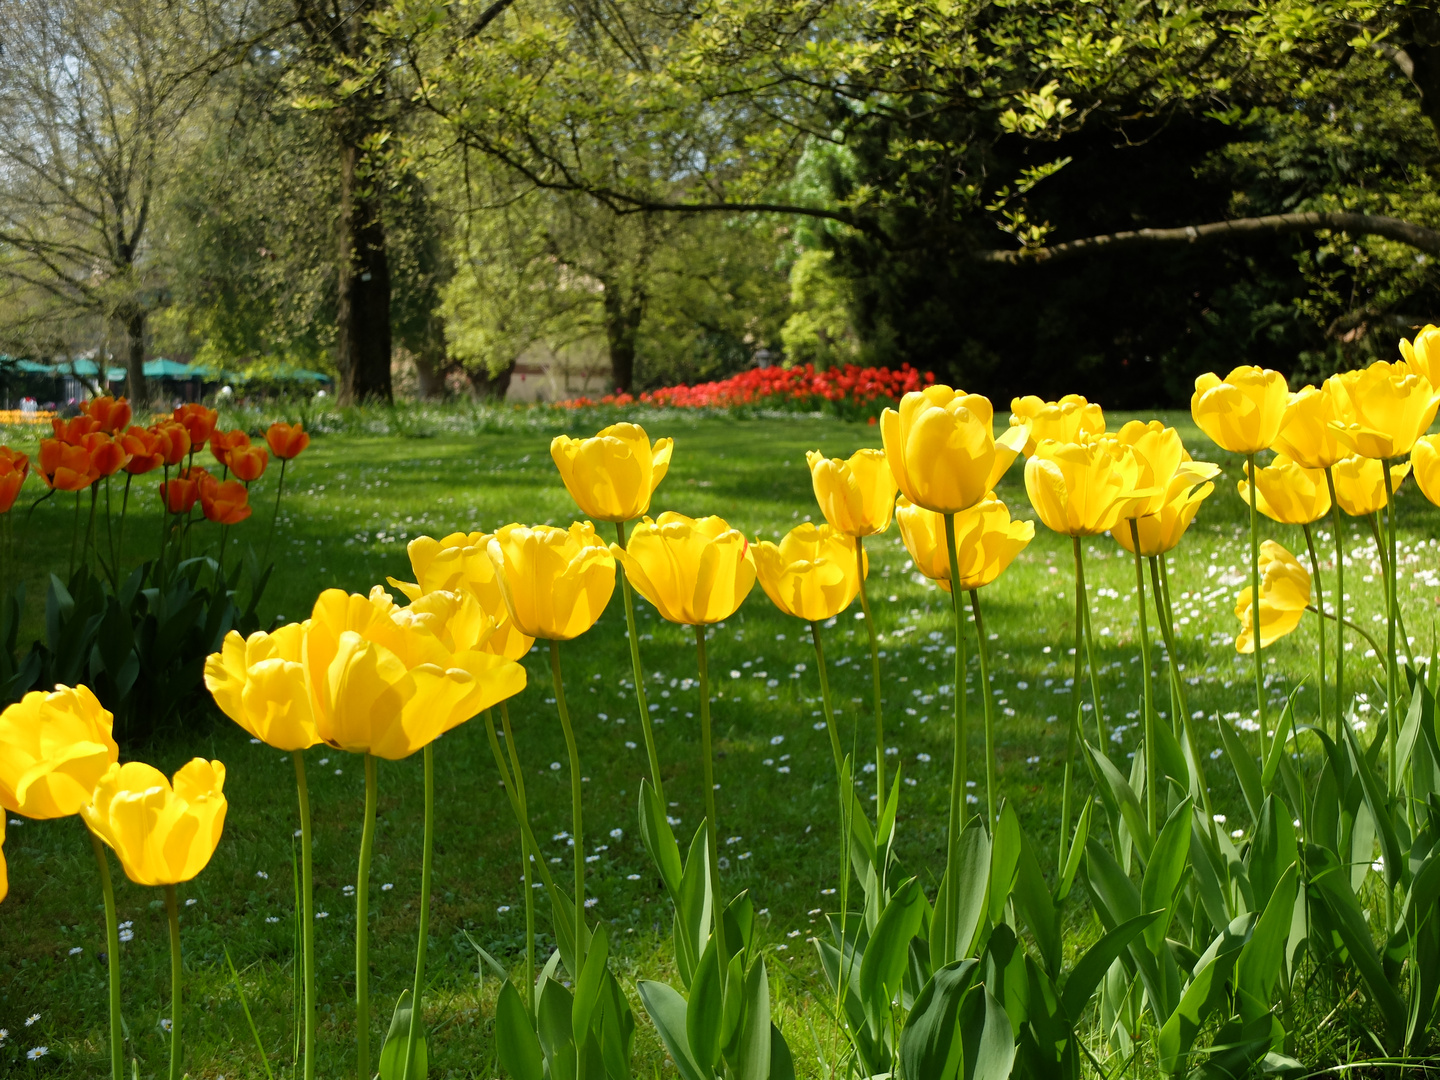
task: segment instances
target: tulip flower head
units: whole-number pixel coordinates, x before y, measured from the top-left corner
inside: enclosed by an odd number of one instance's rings
[[[1416,441],[1411,453],[1410,463],[1420,490],[1430,502],[1440,505],[1440,447],[1435,436],[1424,436]],[[1440,354],[1440,340],[1433,346]]]
[[[1311,575],[1292,553],[1274,541],[1266,540],[1260,546],[1259,569],[1261,578],[1259,610],[1261,645],[1266,647],[1295,630],[1311,600]],[[1237,652],[1247,654],[1254,652],[1254,608],[1251,589],[1247,587],[1237,598],[1235,614],[1242,624],[1235,643]]]
[[[247,483],[256,482],[264,473],[268,465],[269,455],[263,447],[247,444],[232,448],[227,455],[227,463],[233,477],[238,480]]]
[[[84,415],[98,423],[98,430],[113,435],[124,431],[132,417],[131,407],[125,397],[116,398],[108,396],[93,398],[86,402],[83,408]]]
[[[304,643],[309,621],[284,625],[272,633],[258,631],[245,638],[233,630],[226,635],[220,651],[207,657],[203,680],[222,712],[253,736],[278,749],[288,751],[302,750],[319,742],[309,690],[305,682]]]
[[[1153,492],[1148,499],[1131,505],[1123,517],[1136,518],[1157,514],[1183,490],[1189,489],[1218,475],[1220,466],[1207,462],[1194,462],[1184,448],[1177,430],[1156,420],[1150,422],[1132,421],[1125,424],[1115,436],[1116,441],[1133,449],[1139,468],[1137,487]],[[1122,524],[1120,531],[1129,531]]]
[[[102,432],[95,432],[85,438],[84,445],[90,455],[93,475],[98,479],[108,477],[122,469],[129,462],[129,456],[124,447],[123,440]]]
[[[215,429],[218,419],[218,413],[197,403],[188,403],[177,407],[173,414],[173,420],[185,428],[189,436],[193,448],[198,449],[204,446],[210,439]]]
[[[1269,465],[1257,470],[1256,508],[1264,515],[1282,524],[1303,525],[1318,521],[1331,511],[1331,499],[1323,470],[1305,468],[1283,454],[1279,454]],[[1250,498],[1250,485],[1246,478],[1236,484],[1239,496],[1248,505]],[[1248,462],[1243,466],[1247,477],[1251,474]]]
[[[757,543],[752,549],[756,575],[765,593],[782,612],[812,622],[830,619],[847,608],[858,594],[861,582],[853,537],[829,524],[819,525],[807,522],[793,529],[783,537],[779,545],[766,541]]]
[[[189,514],[200,495],[202,482],[207,481],[213,483],[213,478],[201,468],[191,468],[174,478],[162,482],[159,486],[162,504],[170,514]]]
[[[673,447],[673,439],[663,437],[652,445],[644,429],[635,424],[621,423],[604,428],[592,438],[576,439],[562,435],[552,439],[551,453],[566,489],[584,514],[593,519],[609,522],[630,521],[647,513],[653,493],[668,471]]]
[[[1070,536],[1098,535],[1114,528],[1117,522],[1150,507],[1158,489],[1142,486],[1141,479],[1147,468],[1133,448],[1108,435],[1076,443],[1060,443],[1049,440],[1042,441],[1025,465],[1025,482],[1030,501],[1044,524],[1055,532]]]
[[[1023,451],[1026,457],[1032,456],[1039,442],[1048,439],[1060,442],[1079,442],[1085,437],[1104,434],[1106,430],[1106,421],[1101,407],[1079,395],[1069,394],[1054,402],[1048,402],[1034,395],[1012,398],[1009,424],[1013,427],[1025,426],[1028,430],[1027,441]]]
[[[63,443],[76,446],[83,445],[85,437],[100,430],[100,425],[98,421],[82,413],[67,420],[57,417],[51,419],[54,438]]]
[[[443,591],[465,593],[474,596],[482,611],[494,622],[494,631],[480,648],[515,661],[528,652],[535,640],[520,631],[509,615],[488,551],[490,533],[453,533],[439,540],[424,535],[408,542],[407,550],[416,580],[408,583],[387,577],[388,582],[413,602],[430,593]]]
[[[37,471],[46,485],[57,491],[80,491],[90,486],[98,478],[89,452],[84,446],[67,443],[57,439],[45,439],[40,441],[40,451],[37,464]]]
[[[105,770],[118,759],[118,747],[112,735],[113,718],[87,687],[57,686],[53,692],[31,691],[0,713],[0,807],[33,819],[48,819],[69,816],[79,812]]]
[[[248,501],[248,491],[244,483],[233,479],[221,482],[207,476],[199,482],[198,493],[204,515],[209,521],[224,525],[235,525],[249,518],[253,510]]]
[[[1246,365],[1233,368],[1223,381],[1213,372],[1197,377],[1191,403],[1192,417],[1209,438],[1224,449],[1234,453],[1251,454],[1266,449],[1274,442],[1284,418],[1288,389],[1284,376],[1277,371]]]
[[[647,518],[636,527],[625,550],[612,543],[610,553],[621,562],[632,586],[668,621],[683,625],[702,625],[723,621],[735,612],[756,583],[756,565],[746,537],[716,516],[694,519],[668,511],[653,520]]]
[[[95,787],[91,800],[80,812],[93,832],[116,853],[129,879],[137,884],[151,886],[175,885],[193,879],[209,862],[221,837],[228,804],[223,792],[225,768],[221,762],[195,758],[178,770],[171,782],[159,770],[139,761],[112,765]]]
[[[163,454],[163,465],[174,466],[182,462],[191,451],[192,442],[188,429],[174,420],[166,420],[157,424],[150,429],[156,438],[158,451]]]
[[[1412,342],[1402,338],[1397,345],[1404,361],[1416,372],[1428,380],[1432,386],[1440,387],[1440,328],[1428,323],[1415,336]]]
[[[1381,460],[1355,455],[1342,460],[1331,470],[1336,491],[1335,500],[1346,514],[1355,517],[1368,516],[1384,508],[1388,504]],[[1410,463],[1390,466],[1391,486],[1396,492],[1411,469]]]
[[[1340,439],[1335,424],[1340,420],[1340,399],[1343,394],[1338,378],[1330,377],[1318,388],[1310,384],[1289,395],[1280,430],[1273,443],[1273,448],[1306,469],[1326,469],[1353,452]]]
[[[212,455],[219,464],[230,468],[230,455],[233,450],[250,445],[250,439],[247,433],[240,429],[234,429],[230,431],[214,431],[210,437],[209,444]]]
[[[1027,438],[1025,427],[1012,427],[997,440],[993,432],[993,407],[984,396],[967,394],[942,385],[933,385],[923,390],[904,394],[898,410],[885,409],[880,424],[886,457],[899,490],[914,504],[941,513],[956,513],[975,505],[994,488],[1024,446]]]
[[[165,464],[166,457],[160,436],[150,430],[133,425],[122,435],[118,436],[118,441],[129,458],[122,468],[131,475],[143,475]]]
[[[1133,554],[1135,550],[1135,539],[1131,526],[1132,520],[1139,537],[1140,554],[1145,557],[1155,557],[1165,554],[1177,546],[1197,513],[1201,503],[1215,490],[1214,484],[1208,481],[1197,485],[1192,475],[1178,473],[1167,487],[1165,499],[1158,511],[1136,518],[1119,522],[1112,530],[1112,536],[1124,550]]]
[[[992,493],[973,508],[956,515],[955,527],[958,571],[962,590],[976,589],[992,583],[1034,537],[1033,522],[1012,520],[1007,505]],[[897,502],[896,518],[904,544],[919,572],[935,581],[947,592],[951,590],[950,571],[943,516],[915,505],[903,496]]]
[[[1387,460],[1408,454],[1417,439],[1426,432],[1440,407],[1440,396],[1430,382],[1403,362],[1391,363],[1379,361],[1364,369],[1344,373],[1337,377],[1341,393],[1337,394],[1339,419],[1331,424],[1343,444],[1362,457]]]
[[[296,457],[308,447],[310,440],[309,434],[305,432],[301,423],[290,424],[275,422],[267,430],[265,438],[272,454],[278,459],[287,461]]]
[[[853,538],[883,533],[890,525],[897,488],[883,450],[861,449],[848,459],[826,458],[820,451],[809,451],[807,455],[814,492],[825,520],[837,531]]]
[[[608,547],[596,534],[591,522],[575,522],[568,527],[508,525],[501,528],[488,540],[487,549],[510,618],[520,632],[532,638],[567,641],[587,631],[605,610],[615,585],[615,561]]]
[[[17,498],[29,471],[29,458],[26,454],[12,450],[8,447],[0,446],[0,514],[9,513]]]

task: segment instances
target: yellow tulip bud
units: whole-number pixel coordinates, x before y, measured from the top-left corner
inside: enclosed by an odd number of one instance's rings
[[[1256,508],[1264,515],[1280,523],[1296,525],[1309,524],[1322,518],[1331,511],[1331,499],[1323,470],[1305,468],[1281,453],[1267,466],[1258,470],[1256,481]],[[1237,483],[1238,496],[1249,506],[1250,486],[1245,478]],[[1245,476],[1250,476],[1249,462],[1244,465]]]
[[[806,521],[783,536],[779,545],[766,541],[757,543],[752,550],[757,577],[765,593],[782,612],[814,623],[834,617],[849,606],[858,594],[861,584],[855,539],[828,524],[818,526]]]
[[[1079,442],[1085,437],[1103,434],[1107,428],[1102,408],[1079,395],[1069,394],[1054,402],[1048,402],[1036,396],[1029,395],[1012,399],[1009,423],[1012,428],[1022,426],[1028,429],[1027,440],[1022,452],[1028,457],[1033,454],[1038,443],[1047,439],[1059,442]]]
[[[1071,536],[1097,535],[1112,529],[1121,518],[1136,516],[1136,511],[1149,505],[1156,493],[1155,487],[1141,487],[1142,462],[1132,447],[1108,436],[1075,443],[1041,442],[1025,466],[1025,482],[1030,501],[1044,524],[1055,532]]]
[[[1197,377],[1191,403],[1192,417],[1204,433],[1219,446],[1234,453],[1256,453],[1269,447],[1280,429],[1288,397],[1288,388],[1283,375],[1273,370],[1244,365],[1234,368],[1223,381],[1213,372]]]
[[[1331,425],[1342,443],[1362,457],[1387,460],[1408,454],[1417,439],[1426,432],[1440,407],[1440,396],[1428,380],[1415,372],[1404,362],[1391,363],[1379,361],[1362,370],[1347,372],[1337,377],[1341,393],[1337,395],[1339,419]]]
[[[1337,377],[1330,377],[1319,388],[1309,385],[1289,395],[1279,433],[1273,442],[1273,449],[1287,456],[1306,469],[1326,469],[1352,452],[1341,443],[1334,425],[1340,418],[1339,397],[1343,394]]]
[[[271,634],[258,631],[245,638],[232,629],[224,639],[221,651],[208,656],[204,670],[205,684],[223,713],[255,737],[275,748],[291,752],[304,749],[319,742],[303,660],[304,639],[309,623],[287,624]]]
[[[507,525],[496,531],[487,548],[508,612],[516,627],[529,637],[569,641],[588,630],[602,614],[614,590],[616,562],[590,522],[577,522],[568,527]]]
[[[1440,447],[1435,436],[1426,436],[1417,440],[1412,450],[1410,461],[1417,483],[1421,491],[1430,502],[1440,505]],[[1433,345],[1437,351],[1437,357],[1440,357],[1440,340]]]
[[[1379,460],[1356,455],[1342,460],[1333,467],[1332,474],[1335,487],[1335,500],[1345,514],[1356,517],[1367,516],[1385,508],[1387,501],[1382,465]],[[1411,469],[1409,463],[1390,466],[1392,489],[1397,490]]]
[[[646,519],[634,529],[625,550],[612,543],[610,553],[621,562],[632,586],[669,622],[685,625],[711,624],[725,619],[735,612],[754,586],[757,568],[745,537],[717,516],[695,519],[667,511],[654,520]]]
[[[75,815],[88,800],[96,783],[118,756],[118,747],[112,735],[113,718],[86,686],[57,686],[53,692],[32,691],[0,713],[0,808],[35,819],[48,819]]]
[[[1261,577],[1259,610],[1261,643],[1264,647],[1289,634],[1298,626],[1311,598],[1311,575],[1288,550],[1274,541],[1266,540],[1260,545],[1259,568]],[[1254,619],[1252,591],[1248,586],[1237,598],[1235,614],[1241,623],[1241,630],[1236,639],[1236,652],[1249,654],[1254,651]]]
[[[525,688],[524,667],[494,654],[448,648],[436,631],[445,629],[433,611],[400,609],[379,593],[366,597],[330,588],[317,599],[305,638],[304,657],[318,734],[329,746],[397,761],[410,755],[460,723]]]
[[[997,440],[993,431],[993,409],[989,400],[979,395],[969,395],[946,386],[932,385],[921,391],[906,393],[901,400],[899,410],[884,409],[880,423],[886,458],[899,489],[912,503],[939,513],[956,513],[974,505],[995,487],[1026,442],[1026,428],[1011,428]]]
[[[96,785],[91,800],[80,812],[95,835],[115,851],[128,877],[137,884],[151,886],[172,885],[191,880],[208,864],[221,837],[227,809],[223,788],[226,772],[222,762],[195,758],[178,770],[172,783],[158,770],[143,762],[112,764]]]
[[[897,488],[883,450],[861,449],[847,459],[829,459],[816,450],[807,454],[815,494],[823,516],[833,528],[848,536],[861,537],[884,532],[889,527]]]
[[[958,573],[963,590],[980,588],[993,582],[1034,537],[1033,522],[1012,520],[1007,505],[992,493],[976,506],[957,515],[955,524]],[[915,505],[902,496],[897,503],[896,517],[904,544],[919,572],[935,581],[947,592],[951,590],[950,571],[943,516]]]
[[[591,438],[581,440],[562,435],[555,437],[551,445],[551,453],[566,488],[583,513],[592,519],[609,522],[625,522],[644,515],[648,510],[653,492],[667,474],[674,442],[669,438],[658,439],[652,446],[644,429],[636,424],[621,423],[607,427]]]
[[[510,619],[488,550],[491,533],[452,533],[440,540],[427,536],[415,537],[406,547],[416,579],[413,583],[387,578],[388,582],[413,602],[423,595],[434,592],[458,592],[472,594],[480,608],[494,623],[493,633],[477,648],[516,661],[528,652],[534,642],[533,638],[522,633]]]
[[[1440,328],[1428,323],[1415,336],[1413,343],[1402,338],[1399,343],[1399,349],[1404,360],[1411,368],[1430,382],[1432,386],[1440,387]]]

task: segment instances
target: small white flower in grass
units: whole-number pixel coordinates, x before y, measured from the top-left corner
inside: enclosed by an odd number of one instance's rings
[[[162,1018],[159,1023],[162,1030],[168,1032],[172,1030],[173,1024],[171,1020],[167,1018]]]
[[[625,744],[626,748],[631,749],[636,749],[637,745],[635,742],[626,740]]]
[[[194,898],[188,898],[185,903],[186,908],[198,904],[198,900]]]
[[[814,730],[821,731],[825,729],[826,725],[825,721],[821,721],[815,722],[812,726]]]
[[[624,833],[623,829],[618,827],[610,830],[609,835],[612,839],[618,840],[623,838]]]
[[[1031,756],[1026,758],[1026,763],[1030,765],[1037,765],[1040,761],[1040,756]]]
[[[562,768],[561,764],[557,761],[551,763],[550,768],[553,771],[558,771]]]
[[[587,909],[596,906],[598,903],[598,898],[590,897],[585,900],[585,906]]]
[[[262,740],[258,738],[251,738],[249,742],[253,745],[260,745]]]
[[[1231,831],[1230,836],[1235,839],[1243,838],[1244,834],[1244,829],[1236,829]]]
[[[48,1046],[37,1046],[27,1052],[27,1058],[32,1061],[37,1060],[48,1053]]]
[[[1213,760],[1218,760],[1222,756],[1223,750],[1218,748],[1211,752],[1209,756]]]
[[[497,914],[502,915],[507,914],[511,910],[509,905],[501,905],[496,908]]]
[[[1227,820],[1226,815],[1222,814],[1212,814],[1212,820],[1217,824],[1224,824]]]
[[[123,943],[127,943],[134,939],[134,930],[127,928],[123,928],[119,930],[118,936],[118,940]]]
[[[608,715],[604,713],[598,713],[597,715],[599,720],[604,721],[608,720]]]
[[[256,877],[263,880],[268,880],[268,873],[262,870],[256,871]]]
[[[738,857],[741,860],[747,860],[751,858],[752,853],[748,851],[740,854]]]
[[[929,763],[932,759],[929,753],[921,752],[916,755],[916,761],[923,763]]]
[[[41,1019],[41,1014],[35,1013],[28,1017],[25,1021],[25,1026],[30,1027],[32,1026]]]
[[[778,767],[776,771],[783,774],[788,774],[792,771],[789,765],[783,765]]]
[[[325,757],[318,760],[318,765],[323,766],[328,765],[329,761],[329,757]]]
[[[1371,868],[1374,872],[1383,874],[1385,867],[1383,855],[1377,857],[1375,861],[1371,864]]]
[[[69,951],[69,956],[74,956],[83,953],[83,947],[75,946],[77,947],[72,947]]]
[[[11,818],[8,822],[9,826],[18,827],[23,826],[24,822],[23,819]]]
[[[316,913],[315,917],[317,920],[327,918],[329,917],[329,913],[326,911],[321,911]]]
[[[797,929],[787,933],[787,937],[792,939],[800,936],[804,932]]]
[[[837,892],[835,888],[825,888],[821,890],[821,895],[833,895]]]
[[[382,891],[391,891],[394,887],[393,883],[386,882],[381,887]]]
[[[967,794],[966,799],[967,804],[971,805],[975,805],[979,803],[978,797],[972,794]]]
[[[775,746],[781,745],[784,741],[785,737],[782,735],[775,735],[770,740],[770,745]]]
[[[275,916],[267,916],[264,921],[268,924],[274,924],[280,922],[279,917]]]

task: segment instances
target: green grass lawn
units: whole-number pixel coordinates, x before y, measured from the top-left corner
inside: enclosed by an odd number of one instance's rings
[[[821,985],[808,941],[839,875],[833,768],[821,717],[815,659],[803,624],[777,613],[758,587],[737,614],[715,629],[710,650],[727,889],[753,891],[781,1017],[802,1074],[821,1075],[817,1059],[839,1048],[812,994]],[[576,513],[547,453],[554,427],[414,437],[322,434],[289,471],[266,613],[300,620],[323,587],[365,591],[388,576],[408,578],[407,539],[520,522],[568,523]],[[297,822],[291,764],[217,715],[194,729],[127,751],[169,771],[197,753],[225,761],[230,808],[223,841],[208,869],[181,890],[187,973],[186,1064],[192,1078],[264,1076],[223,956],[233,957],[273,1069],[289,1071],[292,1045],[292,834]],[[0,1074],[91,1077],[107,1070],[103,917],[92,854],[82,824],[11,822],[5,845],[11,885],[0,923]],[[495,979],[481,981],[469,937],[512,963],[524,955],[518,835],[483,733],[473,722],[444,737],[436,755],[438,819],[429,963],[433,1077],[497,1076],[490,1026]],[[637,1075],[649,1076],[664,1055],[632,992],[635,977],[667,977],[669,905],[637,837],[635,799],[645,767],[618,591],[604,617],[580,640],[562,646],[566,686],[584,766],[592,916],[611,922],[617,968],[639,1015]],[[1053,851],[1059,811],[1074,602],[1069,543],[1040,527],[1034,542],[982,597],[993,662],[1001,788],[1040,850]],[[948,597],[914,574],[894,528],[871,544],[870,595],[883,633],[888,761],[903,772],[899,858],[931,888],[943,865],[949,748],[946,645],[952,643]],[[673,435],[676,454],[653,508],[722,516],[752,537],[772,539],[817,512],[803,455],[809,448],[840,456],[880,441],[877,427],[810,417],[734,420],[669,414],[646,422],[652,436]],[[1255,709],[1252,662],[1235,654],[1233,605],[1249,556],[1245,511],[1233,488],[1239,467],[1202,438],[1184,414],[1170,415],[1195,455],[1219,461],[1227,471],[1170,564],[1186,689],[1206,751],[1219,746],[1211,717]],[[319,747],[308,754],[315,820],[320,1077],[353,1074],[354,887],[364,781],[360,760]],[[412,973],[421,840],[420,759],[380,764],[380,800],[371,897],[376,1043]],[[641,645],[671,809],[685,840],[700,821],[702,801],[693,639],[640,605]],[[1141,688],[1132,561],[1108,536],[1085,542],[1112,757],[1121,762],[1134,746]],[[127,1047],[142,1076],[163,1075],[167,1055],[168,951],[161,894],[119,881],[120,918],[134,936],[122,946]],[[511,706],[538,839],[567,868],[568,786],[547,656],[537,651],[525,659],[531,685]],[[1409,483],[1400,495],[1404,616],[1419,651],[1429,653],[1435,587],[1435,512]],[[825,633],[840,724],[867,761],[871,737],[864,625],[847,612]],[[45,574],[67,570],[74,506],[56,499],[37,508],[27,532],[22,515],[39,484],[17,506],[16,532],[30,596],[26,627],[38,631]],[[1347,522],[1352,618],[1369,628],[1383,603],[1367,525]],[[1273,702],[1315,672],[1316,622],[1308,616],[1300,630],[1271,651]],[[129,564],[152,554],[160,527],[153,475],[135,486],[125,539]],[[230,542],[264,547],[274,489],[266,476],[253,520],[233,531]],[[1373,694],[1378,663],[1358,641],[1350,652],[1349,687]],[[1206,757],[1217,811],[1240,806],[1233,775]],[[998,489],[1017,517],[1032,518],[1018,463]],[[1300,531],[1272,525],[1266,533],[1301,554]],[[980,741],[972,733],[971,775],[984,785]],[[1090,933],[1084,905],[1075,905],[1076,938]],[[1314,713],[1313,685],[1299,695],[1303,715]],[[972,716],[979,717],[978,675],[971,675]]]

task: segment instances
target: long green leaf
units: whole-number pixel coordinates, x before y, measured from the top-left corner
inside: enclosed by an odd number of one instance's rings
[[[754,964],[744,978],[744,999],[743,1016],[733,1052],[727,1061],[734,1080],[769,1080],[771,1063],[772,1027],[770,1010],[768,980],[765,963],[762,958]]]
[[[963,1080],[1007,1080],[1013,1066],[1016,1048],[1013,1028],[1004,1008],[983,984],[973,988],[961,1007],[961,1027],[963,1043]]]
[[[930,941],[932,964],[942,966],[963,959],[971,953],[986,907],[987,894],[990,885],[991,841],[978,816],[974,817],[963,829],[958,840],[958,864],[957,881],[951,886],[948,870],[937,891]]]
[[[903,883],[883,910],[864,953],[859,975],[859,990],[872,1030],[877,1033],[884,1028],[891,1009],[891,1002],[900,990],[908,964],[911,941],[920,929],[924,913],[924,899],[917,879],[911,878]]]
[[[724,1000],[716,940],[712,935],[695,971],[691,984],[689,1001],[687,1006],[685,1030],[693,1059],[703,1069],[712,1071],[720,1059],[721,1034]]]
[[[539,1040],[532,1026],[521,996],[508,979],[502,986],[496,1006],[495,1031],[497,1053],[504,1068],[515,1080],[544,1080],[544,1060]]]
[[[581,974],[576,983],[572,1011],[572,1022],[577,1042],[583,1042],[590,1030],[595,1011],[599,1003],[608,958],[609,944],[605,925],[602,921],[592,936],[589,952],[585,958]]]
[[[642,1002],[670,1056],[684,1080],[709,1080],[709,1070],[702,1071],[692,1056],[686,1035],[687,1023],[687,1006],[680,994],[666,984],[649,980],[639,980],[635,985]]]
[[[1189,1063],[1190,1050],[1198,1033],[1208,1018],[1225,1002],[1227,981],[1243,946],[1248,941],[1252,917],[1247,915],[1233,921],[1210,945],[1197,962],[1194,976],[1182,995],[1177,1006],[1162,1026],[1157,1043],[1159,1062],[1162,1072],[1168,1075],[1182,1071]]]
[[[679,850],[665,810],[657,794],[646,779],[642,778],[639,796],[639,821],[642,843],[655,865],[663,883],[674,903],[678,903],[683,868]]]
[[[900,1037],[900,1056],[904,1077],[931,1080],[953,1080],[959,1067],[961,1054],[961,1041],[958,1037],[958,1015],[961,1002],[972,985],[978,966],[977,959],[965,959],[952,962],[938,968],[916,998]]]
[[[1382,850],[1386,884],[1393,889],[1398,883],[1405,868],[1405,859],[1396,832],[1389,801],[1366,756],[1360,747],[1352,726],[1347,719],[1340,724],[1344,732],[1352,763],[1359,779],[1364,797],[1376,827]]]
[[[1151,911],[1127,920],[1108,932],[1087,951],[1064,980],[1061,995],[1066,1014],[1073,1020],[1078,1019],[1112,963],[1123,954],[1132,941],[1161,916],[1163,912]]]
[[[1142,859],[1148,862],[1154,841],[1147,824],[1145,813],[1138,796],[1128,780],[1116,767],[1105,754],[1087,743],[1087,748],[1095,764],[1103,786],[1109,793],[1138,848]]]
[[[1241,950],[1237,964],[1236,985],[1240,1016],[1247,1023],[1269,1013],[1272,992],[1283,961],[1294,912],[1298,867],[1292,862],[1272,889],[1268,902],[1251,933],[1250,939]]]
[[[1264,787],[1261,774],[1254,760],[1244,746],[1231,724],[1217,716],[1216,721],[1224,750],[1240,785],[1253,822],[1257,819],[1263,798]]]
[[[1156,840],[1142,880],[1140,902],[1142,911],[1161,911],[1163,917],[1147,926],[1144,932],[1146,946],[1157,955],[1163,947],[1175,907],[1175,896],[1188,861],[1191,836],[1191,803],[1188,796],[1169,816]]]

